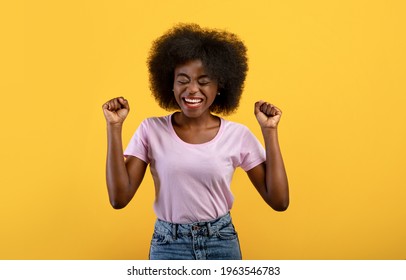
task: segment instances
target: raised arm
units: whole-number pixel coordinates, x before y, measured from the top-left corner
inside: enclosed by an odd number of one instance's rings
[[[277,211],[283,211],[287,209],[289,204],[289,194],[288,181],[278,140],[278,133],[277,129],[282,113],[278,108],[273,105],[263,101],[259,101],[255,103],[255,115],[260,126],[263,134],[266,152],[266,161],[250,170],[247,173],[251,181],[267,204]]]
[[[113,208],[120,209],[126,206],[130,201],[136,192],[143,179],[147,165],[145,162],[135,157],[129,156],[125,160],[123,156],[122,131],[123,123],[129,112],[130,108],[127,100],[122,97],[109,100],[102,106],[107,126],[107,137],[108,141],[106,167],[106,180],[110,202]]]

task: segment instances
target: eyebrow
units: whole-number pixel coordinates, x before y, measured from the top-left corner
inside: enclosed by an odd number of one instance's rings
[[[190,78],[190,76],[185,73],[179,73],[175,76],[177,77],[182,76],[188,78]],[[211,78],[206,74],[199,76],[198,79],[205,78]]]

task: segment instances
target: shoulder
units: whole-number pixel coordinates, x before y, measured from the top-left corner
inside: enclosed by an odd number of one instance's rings
[[[158,127],[167,126],[170,120],[171,116],[172,115],[165,115],[167,116],[153,117],[149,117],[145,119],[141,122],[141,126],[148,127]]]
[[[239,123],[222,119],[224,126],[223,135],[228,139],[233,139],[243,145],[246,145],[250,143],[255,143],[256,145],[259,140],[255,135],[246,125]]]
[[[230,132],[235,132],[240,134],[243,133],[250,133],[250,131],[248,127],[246,125],[239,123],[231,121],[221,118],[222,122],[224,125],[224,130]]]

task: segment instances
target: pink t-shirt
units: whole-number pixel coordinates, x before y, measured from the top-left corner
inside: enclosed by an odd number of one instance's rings
[[[243,170],[247,171],[265,161],[265,150],[257,139],[246,126],[225,120],[221,118],[221,123],[218,133],[211,141],[200,144],[194,144],[186,143],[178,137],[172,125],[172,115],[161,117],[148,118],[141,123],[124,152],[124,156],[134,156],[150,164],[150,170],[154,180],[156,197],[154,204],[154,211],[159,219],[173,223],[189,223],[213,220],[228,213],[232,206],[234,198],[230,189],[230,184],[236,167],[240,166]]]

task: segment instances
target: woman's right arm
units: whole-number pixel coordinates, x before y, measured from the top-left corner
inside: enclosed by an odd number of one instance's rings
[[[106,180],[110,202],[114,209],[120,209],[126,206],[130,201],[136,192],[141,183],[146,171],[147,163],[141,160],[136,157],[130,156],[124,159],[123,155],[122,134],[122,129],[123,123],[127,116],[130,110],[128,102],[122,96],[108,101],[102,107],[106,119],[107,129],[108,144],[106,166]]]

